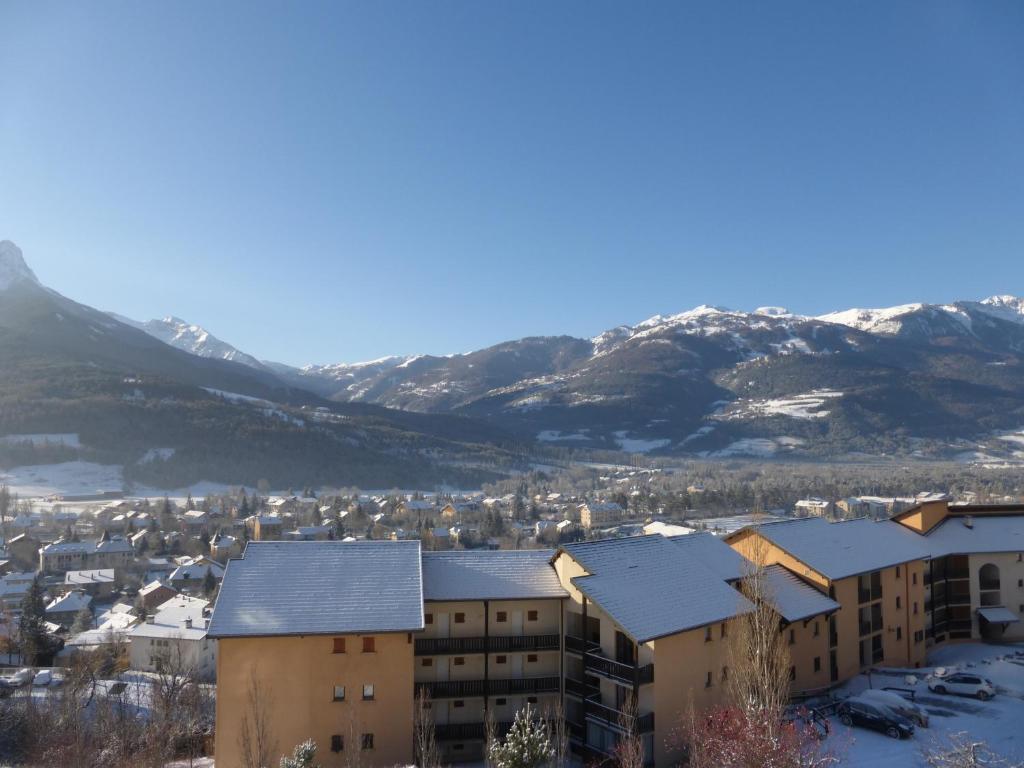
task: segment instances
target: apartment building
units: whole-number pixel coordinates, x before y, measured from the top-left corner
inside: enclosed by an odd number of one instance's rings
[[[130,542],[125,538],[104,533],[98,541],[67,541],[60,539],[38,549],[39,569],[45,573],[65,572],[71,570],[93,570],[109,568],[118,569],[129,565],[134,557],[134,550]]]
[[[588,529],[599,526],[623,521],[627,517],[626,512],[618,502],[592,502],[583,503],[579,509],[579,522],[583,527]]]
[[[842,607],[828,619],[828,684],[835,684],[851,677],[873,665],[918,667],[925,661],[925,562],[928,554],[921,537],[894,521],[874,521],[864,518],[832,523],[820,518],[804,518],[764,524],[734,532],[725,540],[744,556],[761,558],[766,565],[779,565],[818,588]]]
[[[487,720],[492,720],[499,735],[508,730],[516,712],[529,703],[542,715],[555,713],[561,692],[562,602],[567,596],[549,562],[552,552],[545,550],[511,551],[476,551],[422,552],[424,629],[414,640],[416,690],[429,696],[437,741],[445,761],[482,760]]]
[[[410,765],[413,758],[414,679],[414,634],[425,629],[420,544],[416,541],[368,541],[364,542],[250,542],[241,558],[230,560],[207,635],[217,640],[217,680],[216,751],[218,767],[239,768],[244,765],[245,728],[255,728],[254,705],[265,707],[267,737],[272,745],[270,764],[310,737],[318,743],[318,762],[327,768],[359,763],[364,766]]]
[[[928,645],[958,640],[1018,641],[1024,639],[1024,523],[1024,504],[950,504],[946,499],[924,503],[896,515],[893,520],[919,534],[928,553],[924,581],[925,585],[926,639]]]
[[[730,655],[728,639],[735,619],[754,608],[736,586],[751,570],[749,562],[710,533],[668,538],[655,535],[569,544],[560,548],[553,559],[555,570],[569,597],[565,604],[565,653],[564,670],[565,710],[573,746],[588,761],[608,758],[625,731],[640,733],[648,765],[674,765],[681,759],[680,726],[687,713],[724,702]],[[816,689],[826,682],[821,662],[826,648],[823,628],[828,616],[840,606],[780,567],[770,577],[782,630],[793,640],[792,658],[800,660],[801,669],[792,671],[793,684]]]
[[[208,601],[181,595],[168,599],[129,632],[129,656],[132,669],[154,672],[169,670],[177,675],[190,671],[203,681],[215,679],[217,644],[207,637],[207,627],[211,614]]]

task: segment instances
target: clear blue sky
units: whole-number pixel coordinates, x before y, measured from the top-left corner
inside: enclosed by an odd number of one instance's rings
[[[349,361],[396,353],[464,351],[526,334],[583,334],[708,302],[747,310],[768,303],[811,314],[841,308],[1024,292],[1024,2],[593,2],[123,3],[29,2],[0,4],[0,237],[16,241],[43,282],[80,301],[140,319],[177,313],[257,356],[294,363]]]

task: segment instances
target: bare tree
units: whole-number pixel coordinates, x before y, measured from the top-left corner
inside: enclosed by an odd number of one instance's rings
[[[271,715],[272,701],[270,692],[264,690],[256,669],[250,670],[246,707],[239,736],[239,744],[242,754],[242,768],[265,768],[269,765],[275,748],[272,741],[271,726]]]
[[[432,707],[427,691],[423,687],[417,692],[414,715],[414,731],[417,765],[421,768],[437,768],[441,763],[439,750],[436,739]]]
[[[560,696],[545,715],[550,724],[552,746],[555,751],[554,766],[564,766],[568,764],[569,752],[569,743],[567,722],[565,714],[564,700]]]
[[[1012,763],[993,752],[983,741],[971,739],[965,731],[949,735],[946,746],[924,750],[923,755],[926,764],[932,768],[1021,768],[1022,763]]]
[[[619,725],[623,733],[620,737],[614,749],[614,761],[617,768],[643,768],[645,761],[645,753],[643,741],[638,729],[638,703],[635,695],[630,694],[626,699],[619,714]]]

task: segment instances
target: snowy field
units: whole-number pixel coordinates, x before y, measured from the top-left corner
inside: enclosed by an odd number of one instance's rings
[[[912,670],[918,681],[915,686],[908,686],[904,680],[906,672],[873,673],[872,687],[913,687],[917,702],[930,713],[930,728],[917,728],[913,738],[897,741],[877,732],[861,728],[847,728],[832,717],[832,734],[826,742],[840,760],[840,764],[852,768],[925,768],[924,750],[944,746],[949,735],[964,732],[973,740],[985,741],[994,752],[1012,761],[1024,761],[1024,734],[1020,731],[1024,722],[1024,657],[1015,657],[1016,652],[1024,653],[1024,644],[999,646],[973,643],[942,648],[929,655],[930,669]],[[966,669],[992,680],[997,689],[997,696],[984,703],[971,698],[934,694],[927,689],[926,677],[937,667]],[[861,675],[844,686],[839,695],[855,694],[869,687],[867,675]]]
[[[105,465],[82,461],[73,461],[46,465],[30,465],[15,467],[5,472],[0,472],[0,481],[8,485],[12,493],[16,493],[23,497],[44,496],[55,494],[93,494],[100,490],[117,490],[123,487],[122,465]]]

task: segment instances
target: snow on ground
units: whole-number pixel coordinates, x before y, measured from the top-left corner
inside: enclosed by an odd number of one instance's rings
[[[246,395],[207,387],[203,387],[203,389],[209,393],[223,398],[232,402],[241,402],[268,406],[273,404],[266,400]]]
[[[1024,735],[1019,731],[1024,719],[1024,644],[999,646],[976,643],[945,646],[929,655],[930,669],[877,671],[871,675],[871,687],[913,687],[915,700],[930,713],[930,728],[917,728],[914,738],[896,741],[880,733],[861,728],[847,728],[832,717],[833,733],[827,742],[840,759],[840,765],[852,768],[924,768],[926,764],[922,751],[943,746],[950,735],[965,732],[971,739],[984,741],[996,753],[1013,761],[1024,761]],[[928,690],[925,677],[937,667],[966,669],[992,680],[997,689],[997,696],[986,703],[968,698],[934,694]],[[869,687],[867,675],[860,675],[841,688],[842,695],[857,693]],[[904,677],[910,671],[918,680],[915,686],[907,686]]]
[[[0,436],[0,443],[9,444],[30,443],[36,446],[43,446],[47,444],[60,444],[69,447],[77,448],[81,447],[78,433],[52,433],[48,434],[12,434]]]
[[[795,449],[804,443],[804,439],[788,436],[782,436],[775,438],[745,438],[735,441],[723,449],[711,452],[701,451],[698,455],[715,458],[724,458],[738,456],[770,457],[781,451],[787,451]]]
[[[550,442],[570,440],[574,441],[589,440],[589,436],[585,434],[581,431],[573,433],[568,433],[557,430],[542,430],[537,435],[536,440],[543,442]]]
[[[672,442],[668,439],[650,439],[628,438],[626,430],[614,432],[615,439],[621,450],[630,453],[644,453],[664,447]]]
[[[148,450],[138,461],[139,464],[145,464],[157,461],[165,461],[174,456],[175,448],[153,448]]]
[[[829,414],[829,410],[821,410],[830,400],[842,397],[844,393],[834,390],[820,389],[781,398],[775,398],[740,400],[732,404],[730,408],[723,412],[720,417],[727,420],[758,418],[768,416],[782,416],[806,420],[823,418]]]
[[[74,461],[55,464],[18,466],[0,474],[0,481],[8,485],[11,491],[23,497],[40,496],[59,494],[91,494],[101,490],[114,490],[123,488],[122,466],[118,465],[103,465],[91,462]]]

